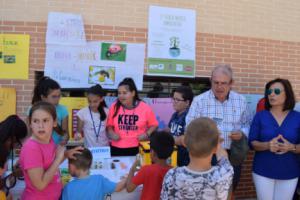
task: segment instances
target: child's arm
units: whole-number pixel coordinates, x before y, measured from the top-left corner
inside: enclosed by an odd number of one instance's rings
[[[126,183],[127,179],[125,178],[123,179],[119,182],[117,184],[115,190],[115,192],[119,192],[123,190],[126,186]]]
[[[107,129],[106,134],[107,132],[107,137],[112,140],[116,141],[120,140],[120,135],[115,133],[113,127],[112,126],[108,126]]]
[[[129,193],[135,190],[137,186],[138,185],[135,185],[132,181],[133,176],[134,178],[134,174],[137,169],[136,169],[138,165],[138,162],[140,161],[136,160],[135,161],[130,170],[127,178],[126,187],[127,192],[129,192]]]
[[[230,188],[232,183],[233,175],[234,173],[233,168],[230,163],[228,159],[224,159],[224,158],[219,161],[219,178],[216,185],[216,199],[219,200],[227,200],[230,192]]]
[[[223,138],[220,138],[219,141],[217,148],[217,152],[216,153],[217,159],[218,161],[223,157],[228,159],[228,155],[226,150],[224,148],[223,150],[222,143],[224,140]]]
[[[41,167],[29,169],[27,171],[31,182],[34,187],[39,190],[42,190],[47,187],[47,186],[51,181],[56,173],[60,164],[64,159],[64,155],[65,149],[64,147],[59,145],[56,150],[56,155],[55,159],[51,165],[46,171]]]

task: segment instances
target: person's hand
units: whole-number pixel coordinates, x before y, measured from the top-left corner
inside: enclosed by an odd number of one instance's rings
[[[81,146],[78,146],[74,148],[66,151],[65,153],[65,157],[71,159],[77,159],[73,156],[76,154],[81,154],[83,149],[85,148]]]
[[[145,133],[138,136],[138,138],[139,141],[144,141],[149,140],[149,138],[147,134],[148,133]]]
[[[74,140],[76,140],[77,141],[82,139],[82,137],[81,133],[77,132],[74,134]]]
[[[229,136],[231,140],[235,140],[236,141],[240,140],[242,138],[242,134],[244,134],[240,131],[232,131]]]
[[[280,139],[284,142],[279,142],[278,144],[279,146],[279,150],[281,154],[282,152],[282,154],[292,150],[293,148],[294,150],[294,144],[291,143],[287,140],[281,135],[279,135],[279,139]]]
[[[180,135],[182,136],[176,136],[174,137],[174,141],[176,145],[184,146],[184,135]]]
[[[58,145],[56,149],[56,158],[54,159],[56,159],[60,162],[62,162],[63,161],[65,157],[64,158],[65,152],[65,147],[61,145]]]
[[[272,139],[269,143],[269,147],[270,151],[274,153],[278,153],[280,151],[279,146],[279,142],[278,141],[280,137],[279,134],[278,136]]]
[[[17,163],[13,166],[13,175],[16,177],[23,177],[23,172],[20,166],[19,161],[18,159]]]
[[[65,145],[68,143],[69,137],[68,133],[65,133],[63,137],[61,143],[60,141],[60,145],[64,146]]]
[[[228,158],[228,155],[226,150],[222,147],[222,143],[224,142],[224,139],[220,137],[219,140],[219,142],[217,148],[216,155],[218,160],[222,159],[220,158],[223,157]]]
[[[137,158],[133,164],[131,168],[132,172],[135,172],[139,170],[138,166],[140,166],[140,160]]]
[[[110,132],[109,135],[109,137],[111,140],[118,141],[121,139],[119,134],[113,133],[115,132]]]

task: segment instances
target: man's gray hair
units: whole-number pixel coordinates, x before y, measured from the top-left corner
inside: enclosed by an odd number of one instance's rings
[[[233,78],[233,73],[231,68],[229,64],[217,64],[213,70],[212,69],[211,80],[212,78],[214,73],[218,71],[219,71],[225,75],[227,75],[230,79],[232,82]]]

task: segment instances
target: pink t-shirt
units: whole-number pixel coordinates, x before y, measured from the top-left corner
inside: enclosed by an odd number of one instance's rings
[[[37,168],[42,168],[46,170],[50,167],[53,162],[55,158],[56,146],[52,139],[48,144],[43,144],[33,139],[29,138],[24,144],[21,150],[20,157],[20,164],[24,175],[25,181],[26,186],[21,199],[24,200],[58,200],[60,196],[62,188],[62,183],[61,183],[59,170],[58,169],[52,180],[45,189],[40,191],[33,186],[30,180],[29,176],[27,172],[28,169]]]
[[[150,126],[158,126],[158,123],[156,119],[155,115],[149,105],[142,101],[140,101],[136,107],[132,109],[127,109],[122,106],[121,105],[119,109],[117,115],[113,117],[115,109],[115,103],[112,104],[110,108],[107,122],[107,126],[112,126],[117,134],[119,134],[121,139],[118,141],[111,141],[111,145],[120,148],[126,148],[137,147],[139,143],[138,136],[145,133]]]

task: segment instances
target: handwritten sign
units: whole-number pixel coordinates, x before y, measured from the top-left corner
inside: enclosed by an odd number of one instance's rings
[[[9,34],[0,34],[0,79],[28,79],[28,75],[29,55],[29,45],[30,37],[29,35]]]
[[[45,70],[45,75],[46,75],[54,79],[64,88],[87,88],[99,83],[104,89],[116,89],[120,81],[127,77],[133,77],[138,89],[142,90],[144,68],[145,46],[144,44],[117,44],[98,42],[87,42],[87,45],[77,46],[48,44],[46,49]]]
[[[50,44],[71,45],[82,45],[86,43],[86,41],[83,21],[81,15],[72,14],[70,13],[50,12],[48,16],[48,21],[46,37],[46,44]]]
[[[0,111],[1,109],[0,116],[0,121],[2,121],[8,117],[9,115],[16,114],[16,92],[15,88],[0,88]]]

